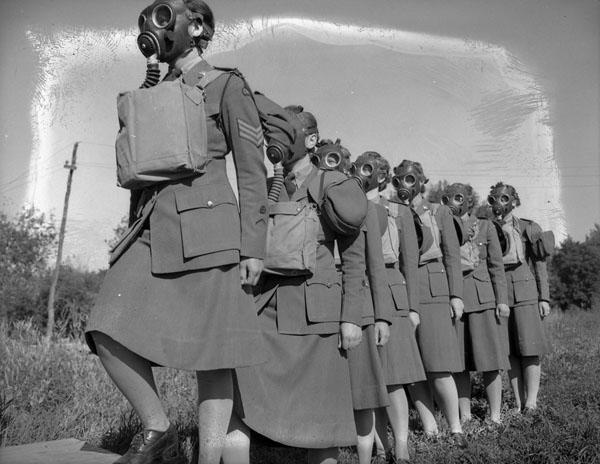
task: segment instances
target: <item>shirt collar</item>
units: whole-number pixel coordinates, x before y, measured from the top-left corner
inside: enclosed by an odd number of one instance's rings
[[[366,192],[366,195],[367,199],[377,203],[379,202],[379,190],[376,188]]]
[[[302,185],[314,167],[311,161],[308,155],[296,162],[291,171],[295,175],[294,182],[298,187]]]

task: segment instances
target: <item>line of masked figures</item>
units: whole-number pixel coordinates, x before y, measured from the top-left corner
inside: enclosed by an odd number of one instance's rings
[[[151,368],[162,365],[196,372],[198,387],[198,463],[249,463],[251,440],[307,449],[310,463],[337,462],[338,448],[356,445],[359,462],[409,462],[409,403],[416,409],[424,435],[448,439],[454,447],[469,448],[462,425],[471,419],[471,372],[481,372],[489,406],[488,427],[502,423],[502,371],[508,373],[518,412],[535,410],[540,382],[540,358],[547,350],[542,319],[550,312],[546,259],[553,247],[552,236],[533,222],[514,215],[521,200],[513,186],[500,182],[489,189],[489,215],[477,216],[474,190],[466,183],[453,183],[444,190],[441,203],[433,204],[426,200],[426,166],[407,158],[395,167],[376,150],[354,156],[338,141],[321,138],[316,116],[298,105],[284,107],[251,89],[239,70],[213,67],[202,56],[216,28],[212,10],[201,0],[157,0],[140,13],[138,45],[148,62],[146,79],[140,89],[121,93],[118,98],[119,131],[116,143],[118,184],[131,191],[130,227],[112,250],[109,268],[88,322],[85,338],[113,381],[135,409],[144,428],[117,463],[184,463],[178,436],[161,403]],[[225,158],[232,153],[238,186],[236,196],[227,178]],[[447,424],[443,434],[436,419],[436,407]],[[168,72],[161,81],[158,62],[169,64]],[[265,154],[274,174],[268,178]]]

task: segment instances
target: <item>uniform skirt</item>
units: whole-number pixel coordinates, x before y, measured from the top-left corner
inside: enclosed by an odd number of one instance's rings
[[[543,321],[539,313],[538,300],[533,300],[515,303],[515,292],[511,274],[512,270],[506,270],[506,278],[508,286],[509,303],[511,304],[511,311],[505,328],[509,342],[509,350],[511,355],[518,356],[538,356],[548,352],[548,347],[543,325]]]
[[[461,350],[465,361],[466,370],[482,372],[509,369],[510,367],[506,345],[502,340],[504,328],[496,318],[494,308],[474,312],[464,313],[462,319],[456,322],[457,333]]]
[[[380,349],[376,344],[374,324],[364,326],[362,333],[362,339],[360,344],[356,347],[348,351],[348,358],[353,405],[353,409],[357,410],[384,407],[389,405],[389,399],[387,391],[384,372],[379,351]]]
[[[419,306],[420,324],[417,329],[417,339],[425,372],[462,372],[465,367],[458,341],[454,320],[451,314],[451,309],[448,295],[442,296],[433,296],[429,276],[428,266],[419,266],[419,272],[420,302]]]
[[[404,385],[426,380],[425,372],[416,338],[416,328],[408,317],[395,317],[390,328],[390,337],[387,344],[380,348],[382,363],[385,374],[386,385],[390,386],[395,385]]]
[[[303,448],[324,448],[354,445],[356,438],[348,362],[344,353],[338,349],[338,334],[318,335],[288,335],[278,333],[276,322],[276,293],[259,315],[259,319],[270,355],[268,363],[236,369],[237,380],[242,409],[238,411],[245,424],[254,431],[274,441],[285,445]]]
[[[104,333],[130,350],[157,365],[197,371],[240,367],[266,361],[267,355],[252,297],[241,290],[238,264],[209,269],[170,274],[154,275],[151,270],[150,231],[146,229],[108,271],[94,305],[86,329],[86,341],[95,354],[95,345],[92,336],[94,332]]]

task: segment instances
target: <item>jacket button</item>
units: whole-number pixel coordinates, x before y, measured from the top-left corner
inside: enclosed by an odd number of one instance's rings
[[[210,208],[212,208],[214,205],[213,201],[209,200],[207,202],[207,206]]]

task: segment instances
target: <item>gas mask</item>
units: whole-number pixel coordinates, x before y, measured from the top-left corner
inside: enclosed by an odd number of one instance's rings
[[[403,161],[400,165],[394,168],[394,175],[392,178],[392,186],[396,189],[398,198],[402,204],[409,205],[416,196],[424,191],[426,182],[428,182],[419,166],[411,162]]]
[[[518,198],[513,193],[512,189],[506,185],[499,185],[492,188],[487,200],[489,205],[491,206],[494,217],[500,219],[506,217],[518,204]]]
[[[138,19],[138,25],[140,33],[137,39],[138,46],[142,54],[147,58],[156,53],[160,62],[171,63],[194,45],[189,34],[188,28],[193,21],[202,22],[202,15],[190,11],[181,0],[157,0],[142,11]]]
[[[267,144],[266,151],[266,155],[270,162],[275,165],[280,163],[285,167],[292,165],[297,161],[306,155],[305,138],[302,122],[294,113],[284,110],[287,121],[287,125],[285,130],[275,126],[273,128],[278,130],[267,130],[265,133],[265,139]]]
[[[470,196],[467,186],[461,183],[454,183],[446,188],[442,195],[441,200],[442,204],[447,205],[455,216],[461,217],[469,211],[472,207],[473,199],[471,194]]]
[[[368,192],[379,187],[380,180],[384,180],[385,174],[382,170],[382,166],[378,159],[371,156],[369,156],[369,152],[367,152],[360,156],[358,160],[353,163],[350,168],[350,175],[357,179],[364,192]]]
[[[338,139],[334,142],[328,141],[316,149],[315,153],[311,155],[311,160],[319,169],[326,170],[337,170],[345,174],[349,166],[349,161],[350,153],[340,145],[340,140]]]

